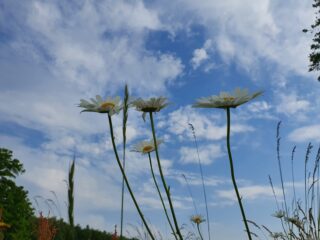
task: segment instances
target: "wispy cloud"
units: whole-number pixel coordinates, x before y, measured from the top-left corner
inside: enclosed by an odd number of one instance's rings
[[[191,62],[193,69],[196,69],[207,60],[210,58],[208,52],[212,51],[212,42],[211,40],[207,40],[204,44],[202,48],[195,49],[193,52],[193,56],[191,60]],[[207,66],[206,71],[211,70],[209,69],[213,66],[211,65],[209,66]]]
[[[281,113],[283,113],[287,115],[295,115],[297,118],[298,113],[308,112],[310,106],[310,102],[304,99],[299,98],[295,93],[290,93],[292,94],[280,94],[280,101],[276,108],[277,111]]]
[[[210,146],[202,147],[199,148],[199,155],[202,164],[207,165],[211,164],[214,160],[222,156],[223,152],[220,146],[221,145],[217,145],[211,144]],[[198,161],[197,150],[193,147],[181,147],[179,151],[180,153],[180,162],[184,164],[198,164],[199,159]]]
[[[255,200],[259,198],[271,198],[273,197],[273,193],[271,187],[269,186],[255,185],[251,185],[253,186],[239,187],[239,191],[240,193],[243,197],[243,199],[250,200]],[[230,200],[237,201],[237,199],[235,193],[233,189],[229,189],[231,190],[218,190],[217,193],[219,197]],[[281,195],[282,191],[280,188],[275,188],[275,191],[276,195]]]
[[[191,106],[181,107],[177,110],[170,113],[168,117],[168,121],[166,123],[168,129],[171,133],[179,136],[182,141],[187,139],[192,140],[193,136],[188,123],[190,123],[194,126],[197,138],[207,140],[220,140],[226,136],[226,128],[225,124],[221,125],[222,120],[219,113],[215,114],[206,115],[201,113],[200,111],[190,107]],[[249,132],[254,131],[254,128],[250,126],[245,124],[235,123],[232,127],[232,134],[245,132]]]
[[[216,50],[222,58],[226,64],[233,62],[249,72],[254,76],[259,68],[265,69],[265,61],[279,65],[278,72],[287,72],[291,71],[306,76],[308,48],[306,43],[307,36],[302,34],[301,29],[310,25],[313,21],[312,17],[313,13],[310,7],[311,2],[291,2],[285,5],[278,1],[263,0],[258,2],[252,2],[248,0],[240,2],[229,0],[221,2],[215,1],[204,1],[200,4],[190,0],[188,1],[166,1],[167,10],[162,12],[160,16],[164,18],[164,22],[173,29],[185,28],[187,22],[189,26],[193,24],[199,24],[205,27],[213,43]],[[190,12],[195,13],[190,17]]]
[[[320,137],[320,125],[318,124],[314,124],[316,125],[311,125],[298,128],[294,130],[290,133],[288,137],[291,141],[298,142],[314,141],[318,141]]]

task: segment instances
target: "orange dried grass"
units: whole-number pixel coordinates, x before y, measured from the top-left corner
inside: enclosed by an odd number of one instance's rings
[[[42,212],[40,212],[40,215],[38,223],[38,240],[53,240],[57,232],[57,230],[52,224],[49,220],[49,218],[43,217]]]

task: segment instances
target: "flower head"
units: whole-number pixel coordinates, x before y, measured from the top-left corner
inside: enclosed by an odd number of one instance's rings
[[[194,223],[198,225],[201,223],[205,221],[205,219],[200,215],[194,215],[192,216],[191,216],[190,220]]]
[[[273,215],[272,213],[272,216],[277,218],[281,218],[285,217],[285,212],[282,210],[278,210],[280,211],[276,211]]]
[[[220,95],[216,96],[216,95],[198,99],[196,103],[192,105],[194,106],[192,107],[203,108],[235,108],[257,97],[262,94],[262,91],[259,91],[252,94],[249,94],[247,89],[244,89],[236,88],[233,94],[232,94],[225,92],[221,92]]]
[[[147,100],[142,100],[144,99],[139,98],[131,102],[131,104],[135,107],[137,111],[139,111],[143,112],[143,114],[142,116],[144,120],[145,118],[146,113],[151,112],[158,112],[162,109],[169,105],[167,98],[163,97],[159,97],[157,98],[151,98]]]
[[[80,107],[85,109],[80,112],[90,112],[107,113],[110,115],[117,113],[122,109],[122,105],[120,103],[120,97],[111,98],[109,97],[105,100],[104,100],[100,97],[102,96],[96,95],[96,99],[90,98],[91,102],[83,99],[80,100],[79,108]]]
[[[143,154],[146,154],[155,151],[155,149],[154,140],[152,139],[149,141],[142,141],[136,144],[131,151],[135,152],[139,152]],[[157,146],[163,142],[162,140],[157,140]]]
[[[297,227],[301,229],[303,228],[303,223],[299,218],[295,216],[296,217],[286,217],[285,220],[286,221],[293,224]]]

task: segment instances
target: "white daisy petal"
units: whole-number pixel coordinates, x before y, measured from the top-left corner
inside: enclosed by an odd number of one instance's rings
[[[131,151],[135,152],[139,152],[143,154],[146,154],[155,151],[155,149],[154,140],[152,139],[148,141],[142,141],[134,145]],[[157,146],[163,142],[160,138],[158,141],[157,139]]]
[[[257,97],[262,94],[262,91],[256,92],[252,94],[249,94],[248,90],[244,89],[236,88],[233,93],[234,94],[231,94],[227,92],[222,92],[218,95],[212,96],[205,98],[201,98],[197,100],[195,104],[193,104],[193,107],[202,108],[235,108]]]
[[[91,98],[90,97],[91,103],[86,100],[82,99],[80,101],[79,107],[83,108],[85,109],[80,112],[89,112],[108,113],[111,117],[111,115],[118,114],[122,108],[122,104],[120,104],[120,97],[112,98],[109,97],[105,100],[103,100],[101,96],[97,95],[96,94],[96,99]]]
[[[142,118],[145,120],[146,113],[153,112],[158,112],[162,109],[169,105],[167,98],[163,97],[159,97],[157,98],[151,98],[147,100],[146,100],[139,98],[132,101],[131,101],[130,105],[134,106],[135,107],[137,111],[139,111],[143,112]]]

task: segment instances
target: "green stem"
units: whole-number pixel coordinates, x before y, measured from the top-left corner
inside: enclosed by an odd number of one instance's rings
[[[122,189],[121,194],[122,192],[121,197],[121,214],[120,231],[120,240],[124,239],[123,238],[123,226],[124,210],[124,179],[122,179]],[[124,149],[123,158],[123,168],[125,172],[125,151]]]
[[[135,198],[130,186],[124,170],[120,161],[115,143],[114,138],[113,128],[111,116],[108,114],[109,125],[110,129],[111,138],[114,151],[116,158],[118,164],[122,174],[128,190],[134,203],[137,210],[148,232],[152,240],[156,240],[155,239],[144,217],[142,211],[141,211]]]
[[[168,215],[166,207],[164,203],[163,198],[161,193],[157,182],[155,176],[153,169],[151,157],[150,153],[148,153],[149,161],[152,175],[154,182],[155,185],[157,190],[163,207],[166,217],[171,229],[174,236],[176,240],[177,240],[177,236],[176,235],[170,219]]]
[[[175,214],[173,206],[171,199],[169,190],[166,184],[166,182],[163,174],[159,156],[156,138],[155,130],[152,112],[149,112],[151,125],[155,149],[158,166],[161,178],[169,203],[170,208],[174,222],[176,230],[177,233],[180,239],[181,240],[183,240],[182,234],[181,233],[178,224]]]
[[[243,220],[245,225],[246,231],[248,235],[249,240],[252,240],[251,235],[245,214],[241,199],[236,182],[235,177],[233,163],[231,151],[230,142],[230,108],[226,108],[227,114],[227,146],[229,159],[230,165],[231,175],[232,181],[236,194],[240,208]]]
[[[210,222],[209,215],[207,200],[206,190],[205,185],[203,173],[201,161],[200,157],[198,144],[195,132],[193,127],[192,125],[193,134],[196,148],[197,152],[198,160],[200,171],[202,182],[203,191],[205,203],[206,211],[207,222],[208,236],[209,240],[211,240]]]
[[[197,227],[199,235],[201,239],[202,240],[203,240],[203,239],[200,229],[199,225],[201,224],[197,224]]]
[[[75,162],[75,154],[69,170],[68,177],[68,216],[70,227],[69,234],[70,234],[69,238],[72,239],[76,238],[74,236],[75,231],[74,226],[74,180]]]

